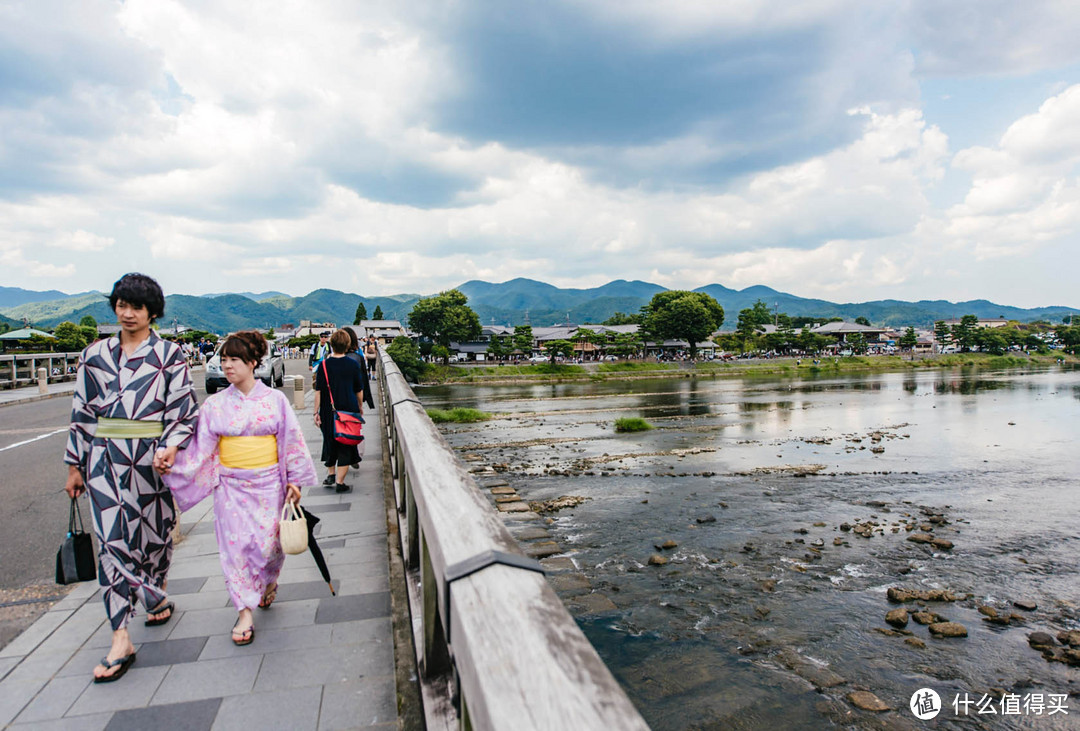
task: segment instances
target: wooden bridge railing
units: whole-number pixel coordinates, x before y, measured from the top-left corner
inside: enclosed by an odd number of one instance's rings
[[[392,359],[380,348],[378,376],[383,423],[388,441],[425,710],[429,730],[454,727],[498,731],[632,731],[648,727],[547,582],[538,563],[522,555],[515,542],[470,475],[441,436]]]

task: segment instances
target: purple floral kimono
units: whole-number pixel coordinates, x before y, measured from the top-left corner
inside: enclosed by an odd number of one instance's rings
[[[284,561],[278,533],[278,524],[288,482],[300,486],[317,484],[318,478],[298,421],[286,397],[257,380],[251,392],[246,396],[234,386],[208,398],[201,407],[194,441],[178,453],[172,471],[163,477],[182,510],[187,510],[210,494],[214,495],[215,529],[226,586],[237,610],[255,607],[261,600],[267,586],[276,581]],[[258,436],[273,435],[277,438],[278,464],[257,469],[228,468],[220,465],[218,439],[225,436]]]

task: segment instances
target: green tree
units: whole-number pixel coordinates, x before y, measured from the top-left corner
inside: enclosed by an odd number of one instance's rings
[[[915,348],[918,343],[918,337],[913,327],[909,326],[900,338],[899,343],[902,348],[910,350]]]
[[[585,344],[590,344],[598,350],[603,350],[607,343],[608,339],[606,335],[587,328],[579,328],[571,335],[571,339],[577,343],[581,348],[582,354],[586,352]]]
[[[976,332],[978,323],[978,319],[976,315],[963,315],[959,323],[952,326],[951,331],[953,339],[960,347],[962,352],[966,352],[970,350],[972,346],[976,344]]]
[[[1080,325],[1072,325],[1069,327],[1061,327],[1056,329],[1055,333],[1066,352],[1075,355],[1080,353]]]
[[[736,333],[744,339],[755,338],[758,327],[768,324],[773,324],[774,316],[769,310],[767,304],[761,300],[757,300],[752,307],[740,310],[736,327]]]
[[[934,325],[934,335],[940,347],[944,348],[947,342],[951,341],[952,335],[949,326],[943,321],[936,321]]]
[[[641,324],[642,318],[642,314],[628,314],[620,312],[616,312],[610,317],[602,322],[601,324],[611,326],[631,324]]]
[[[724,322],[724,311],[721,305],[712,297],[705,293],[674,290],[655,294],[649,304],[643,308],[643,329],[660,339],[680,339],[688,342],[691,360],[696,358],[698,342],[705,341]]]
[[[995,328],[983,328],[976,331],[974,335],[975,342],[983,351],[988,352],[994,355],[1004,355],[1008,348],[1009,344],[1006,334],[999,329]]]
[[[855,318],[854,323],[869,327],[872,325],[869,319],[864,316],[860,316]]]
[[[509,356],[513,349],[512,336],[501,336],[496,334],[492,336],[486,351],[493,359],[502,360]]]
[[[442,346],[447,351],[443,358],[444,365],[448,364],[450,341],[464,342],[478,339],[482,332],[478,316],[467,304],[467,296],[455,289],[451,289],[432,297],[422,299],[417,302],[408,316],[410,328],[416,332]]]
[[[83,350],[87,344],[86,340],[80,326],[69,321],[65,321],[56,326],[53,335],[56,340],[55,347],[58,352],[78,352]]]
[[[618,333],[608,347],[608,352],[613,355],[626,358],[635,356],[642,350],[643,342],[640,333],[635,332],[631,333]]]
[[[387,353],[396,364],[405,378],[414,383],[419,381],[425,369],[425,365],[422,360],[417,346],[410,338],[403,336],[397,336],[386,349]]]
[[[98,339],[98,330],[96,326],[94,327],[80,325],[79,329],[83,336],[83,338],[88,345]]]
[[[380,305],[377,305],[372,316],[372,320],[380,320],[384,319],[384,315]],[[451,291],[456,291],[455,289]]]
[[[361,299],[356,309],[354,317],[353,325],[359,325],[364,320],[368,319],[365,304]]]
[[[91,315],[85,315],[80,319],[79,325],[85,327],[91,327],[97,329],[98,324],[95,318]]]
[[[845,343],[851,349],[854,354],[861,354],[866,352],[867,348],[867,344],[866,337],[860,331],[851,335],[846,339]]]
[[[574,353],[574,343],[568,340],[552,340],[544,343],[543,347],[548,357],[551,364],[555,364],[556,356],[569,357]]]
[[[534,338],[531,325],[520,325],[514,327],[513,342],[513,348],[521,351],[526,356],[531,356],[534,342]]]

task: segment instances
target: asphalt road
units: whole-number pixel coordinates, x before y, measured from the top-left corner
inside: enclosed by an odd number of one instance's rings
[[[54,583],[56,552],[67,528],[69,501],[64,489],[68,467],[62,462],[71,405],[70,397],[58,397],[41,401],[0,407],[0,647],[5,645],[49,607],[51,602],[37,600],[62,597],[67,589]],[[311,388],[305,360],[286,360],[286,375],[307,374],[306,388]],[[199,369],[192,374],[200,404],[207,397],[203,387],[204,373]],[[85,495],[80,499],[86,530],[91,532],[90,509]]]

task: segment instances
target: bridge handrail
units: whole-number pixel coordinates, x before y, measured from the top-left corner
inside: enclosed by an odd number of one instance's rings
[[[467,471],[432,422],[394,362],[381,346],[377,378],[397,503],[399,528],[409,580],[414,630],[422,682],[448,678],[458,697],[457,721],[462,729],[502,730],[559,729],[619,731],[649,728],[532,560],[521,556],[518,546]]]
[[[48,383],[75,379],[75,372],[68,372],[69,368],[77,365],[80,352],[64,353],[8,353],[0,354],[0,388],[15,387],[37,382],[37,368],[46,367]],[[60,373],[53,373],[57,363]]]

